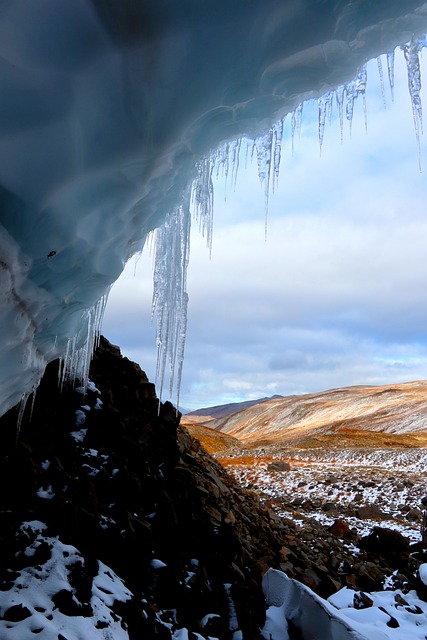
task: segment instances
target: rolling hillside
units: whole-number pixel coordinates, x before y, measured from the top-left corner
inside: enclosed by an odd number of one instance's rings
[[[399,444],[411,441],[413,446],[422,446],[427,443],[427,380],[383,386],[359,386],[336,389],[314,394],[274,398],[255,405],[237,413],[210,421],[209,427],[220,431],[236,438],[246,445],[256,445],[305,440],[311,438],[330,440],[339,434],[344,438],[355,438],[361,443],[366,433],[367,443],[369,439]]]

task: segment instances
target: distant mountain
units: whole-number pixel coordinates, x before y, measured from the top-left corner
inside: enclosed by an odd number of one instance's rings
[[[191,411],[186,414],[186,418],[190,416],[200,416],[213,418],[219,418],[233,414],[242,411],[255,405],[261,403],[278,398],[283,398],[283,396],[277,395],[272,395],[274,396],[261,398],[259,399],[214,406]]]
[[[228,416],[219,417],[208,423],[210,427],[237,438],[245,444],[267,444],[283,442],[293,442],[310,438],[337,436],[363,439],[367,431],[383,434],[382,439],[390,443],[392,434],[396,440],[403,441],[412,433],[419,439],[427,439],[427,380],[406,383],[383,386],[356,386],[332,390],[320,393],[276,398],[270,399]]]

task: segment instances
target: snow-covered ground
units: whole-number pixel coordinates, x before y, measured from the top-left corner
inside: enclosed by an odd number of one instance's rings
[[[133,597],[123,580],[110,568],[100,561],[92,568],[87,567],[78,549],[50,534],[46,525],[38,519],[22,523],[18,534],[24,542],[18,561],[19,570],[11,571],[0,592],[0,640],[27,640],[35,636],[45,640],[128,640],[133,637],[123,620],[121,613]],[[267,467],[273,462],[287,462],[279,459],[252,457],[253,465],[235,459],[232,468],[243,484],[257,488],[269,500],[283,503],[282,514],[295,520],[304,526],[312,519],[327,525],[335,520],[338,514],[361,534],[370,530],[378,521],[347,515],[355,506],[377,505],[385,515],[380,525],[398,528],[414,541],[420,541],[420,524],[416,517],[425,488],[426,474],[404,465],[400,453],[396,452],[393,464],[371,467],[362,465],[360,456],[354,451],[351,465],[345,453],[333,461],[315,459],[294,453],[293,459],[288,459],[290,470],[275,471]],[[384,590],[371,593],[345,587],[325,600],[298,581],[277,570],[268,570],[263,583],[267,609],[267,618],[262,633],[265,640],[288,640],[297,636],[305,640],[425,640],[427,636],[427,564],[422,564],[419,570],[419,593],[410,587],[396,589],[392,576],[384,582]],[[171,640],[217,640],[207,634],[191,633],[178,625],[175,611],[153,610],[146,601],[141,608],[153,616]],[[234,640],[242,640],[242,633],[237,627],[233,601],[230,594],[229,603],[230,628]],[[153,558],[151,565],[154,570],[161,570],[165,565],[159,558]],[[103,465],[105,457],[90,449],[89,461],[96,456]],[[333,516],[323,510],[325,504],[333,505],[335,510]],[[213,613],[200,620],[205,629]],[[415,520],[408,520],[407,515],[412,509]],[[387,462],[393,461],[393,452],[388,452]]]
[[[0,591],[0,639],[5,640],[27,640],[35,635],[45,640],[129,640],[128,631],[115,607],[116,602],[125,603],[132,595],[117,575],[103,563],[98,562],[98,573],[94,576],[88,602],[82,602],[73,582],[73,568],[84,569],[82,559],[77,549],[47,535],[45,525],[38,521],[23,523],[20,534],[29,540],[25,553],[29,559],[44,547],[50,550],[47,560],[31,568],[27,567],[10,577],[9,589]],[[265,640],[289,640],[289,626],[300,630],[303,640],[425,640],[427,632],[427,603],[419,598],[415,591],[386,590],[382,592],[365,594],[345,588],[325,600],[297,581],[289,578],[281,571],[271,570],[265,575],[263,583],[267,606],[267,619],[262,633]],[[170,632],[172,640],[188,640],[190,636],[186,628],[176,629],[172,610],[169,624],[164,621],[165,612],[156,612],[158,619]],[[427,583],[427,565],[421,565],[420,575]],[[241,632],[237,629],[232,639],[240,640]],[[232,627],[233,611],[230,604],[230,626]],[[192,634],[192,638],[203,638],[198,634]]]
[[[420,541],[420,527],[422,516],[421,500],[427,492],[427,451],[423,449],[415,450],[398,450],[386,449],[366,451],[348,449],[340,451],[300,450],[276,456],[276,460],[289,463],[290,471],[275,471],[268,468],[273,458],[264,456],[262,452],[250,458],[251,464],[246,463],[248,452],[242,452],[226,463],[227,468],[243,486],[251,488],[268,497],[280,504],[279,513],[285,517],[290,517],[301,523],[309,518],[328,526],[339,517],[356,530],[358,535],[365,535],[377,524],[399,531],[413,542]],[[369,517],[360,507],[373,506],[377,508],[378,517]]]
[[[5,640],[26,640],[36,636],[44,640],[102,640],[110,637],[116,640],[126,640],[129,636],[121,624],[121,619],[112,607],[115,601],[125,602],[132,596],[121,580],[111,569],[102,563],[98,562],[98,573],[93,579],[89,602],[84,603],[78,600],[70,577],[73,570],[84,571],[84,561],[76,548],[62,543],[58,538],[45,535],[46,525],[39,521],[22,523],[20,534],[29,539],[25,554],[29,559],[42,549],[50,550],[46,561],[33,567],[28,565],[11,577],[10,588],[0,591],[0,639]]]
[[[272,506],[280,516],[291,519],[302,527],[313,521],[327,528],[340,518],[360,537],[371,532],[375,525],[397,530],[412,542],[421,542],[420,530],[422,518],[421,500],[427,492],[427,451],[423,449],[413,450],[382,449],[370,450],[353,449],[341,450],[337,448],[328,452],[320,449],[283,451],[248,450],[219,455],[227,468],[244,486],[254,490]],[[290,640],[289,628],[296,627],[304,640],[377,640],[384,639],[407,640],[425,640],[427,636],[427,604],[414,589],[404,592],[393,587],[393,575],[384,582],[384,591],[365,593],[346,587],[324,600],[307,587],[278,571],[270,571],[265,580],[264,587],[269,608],[263,633],[266,640]],[[275,469],[269,466],[277,462],[288,463],[290,468]],[[427,582],[427,565],[421,565],[419,572],[422,579]],[[373,507],[373,517],[367,517],[362,507]],[[357,553],[358,549],[348,540],[347,548]]]

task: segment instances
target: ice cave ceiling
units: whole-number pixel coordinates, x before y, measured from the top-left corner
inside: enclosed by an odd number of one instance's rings
[[[1,92],[0,111],[0,227],[1,267],[0,415],[35,388],[47,362],[61,356],[67,362],[80,347],[82,371],[106,293],[132,255],[142,249],[148,232],[162,224],[167,214],[179,207],[199,161],[228,139],[259,136],[305,99],[319,96],[352,78],[364,62],[427,31],[427,4],[411,0],[179,0],[3,0],[0,9]]]

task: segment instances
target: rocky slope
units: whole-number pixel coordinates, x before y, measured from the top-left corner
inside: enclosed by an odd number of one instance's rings
[[[403,443],[413,437],[418,445],[427,444],[427,380],[384,386],[358,386],[332,390],[321,393],[272,399],[232,415],[209,422],[209,427],[219,430],[237,438],[246,445],[257,445],[282,442],[298,442],[322,438],[341,436],[349,440],[353,438],[364,439],[368,445],[371,438],[378,444],[384,440]]]
[[[229,639],[239,630],[244,640],[259,639],[266,609],[259,579],[269,566],[280,568],[326,597],[344,585],[365,589],[382,585],[384,578],[398,568],[400,585],[413,585],[418,559],[409,553],[407,540],[398,539],[399,554],[351,548],[338,532],[314,522],[306,529],[288,518],[279,518],[274,504],[262,503],[254,491],[242,489],[185,429],[179,428],[179,417],[171,404],[159,405],[154,388],[139,367],[121,356],[118,349],[102,339],[91,368],[91,382],[86,390],[67,385],[58,389],[58,364],[49,365],[32,409],[28,406],[18,432],[16,408],[1,419],[0,477],[0,637],[4,640],[37,636],[56,640],[99,639],[181,638],[180,629],[190,630],[189,637]]]
[[[93,361],[88,391],[68,386],[59,392],[57,366],[50,366],[38,391],[30,421],[29,407],[17,433],[17,410],[10,411],[1,421],[0,574],[0,590],[10,595],[0,603],[0,622],[15,627],[38,617],[36,627],[48,632],[59,615],[68,620],[57,637],[68,640],[75,637],[66,630],[82,617],[96,629],[109,628],[118,620],[130,638],[171,637],[174,628],[187,628],[195,632],[229,639],[231,607],[236,614],[236,625],[246,638],[257,638],[266,612],[259,582],[261,566],[278,564],[282,524],[271,527],[270,516],[253,495],[242,490],[185,430],[179,428],[179,416],[171,404],[159,405],[154,389],[138,366],[121,357],[118,349],[103,339]],[[41,590],[58,543],[73,548],[60,589],[49,594],[49,603],[41,608],[24,600],[19,590],[20,580],[39,572]],[[123,582],[131,595],[123,602],[111,599],[108,615],[97,619],[92,599],[98,576],[99,561]]]

